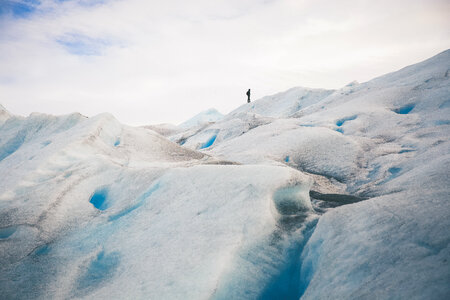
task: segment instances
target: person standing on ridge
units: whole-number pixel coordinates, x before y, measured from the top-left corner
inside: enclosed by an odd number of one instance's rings
[[[249,88],[247,92],[246,91],[247,98],[248,96],[247,102],[250,103],[250,95],[251,93]]]

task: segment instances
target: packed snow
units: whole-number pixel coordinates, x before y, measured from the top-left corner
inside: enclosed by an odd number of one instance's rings
[[[299,87],[245,104],[224,116],[211,108],[178,126],[166,124],[137,127],[124,126],[108,113],[89,118],[77,114],[57,116],[34,113],[27,117],[15,116],[0,106],[0,289],[4,299],[370,299],[446,299],[450,293],[450,181],[450,49],[425,61],[363,83],[353,82],[338,90],[311,89]]]
[[[215,122],[223,118],[223,115],[215,109],[213,108],[210,109],[202,112],[198,114],[192,118],[178,125],[181,128],[187,129],[189,128],[196,127],[213,122]]]
[[[0,103],[0,125],[4,123],[7,119],[11,117],[11,115]]]

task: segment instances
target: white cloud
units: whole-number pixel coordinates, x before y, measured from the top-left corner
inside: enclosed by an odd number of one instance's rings
[[[0,102],[14,113],[25,114],[36,111],[58,114],[79,111],[88,116],[108,110],[124,123],[141,124],[164,122],[179,123],[200,111],[213,106],[225,113],[246,101],[246,88],[252,88],[253,99],[298,85],[316,87],[337,88],[353,80],[363,81],[429,57],[449,47],[449,5],[447,1],[320,1],[299,1],[289,0],[267,1],[250,0],[190,1],[169,0],[165,1],[99,1],[88,7],[86,2],[72,0],[63,2],[43,1],[37,10],[23,17],[0,15]]]

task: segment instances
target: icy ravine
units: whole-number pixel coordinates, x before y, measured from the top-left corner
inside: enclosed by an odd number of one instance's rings
[[[316,299],[381,298],[444,299],[449,292],[449,235],[450,93],[450,50],[428,60],[362,84],[354,82],[337,91],[296,88],[242,106],[226,116],[204,120],[202,114],[184,128],[164,124],[140,128],[125,127],[107,113],[89,119],[78,114],[56,117],[37,113],[25,118],[12,115],[0,106],[0,258],[0,290],[7,299],[121,299],[125,298],[142,299]]]

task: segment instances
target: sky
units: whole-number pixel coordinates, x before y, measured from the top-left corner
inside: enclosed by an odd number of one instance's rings
[[[214,108],[225,114],[246,103],[246,90],[251,87],[253,100],[297,86],[316,88],[337,89],[354,80],[362,82],[426,59],[450,48],[450,0],[341,0],[107,0],[0,0],[0,102],[10,113],[26,116],[33,111],[57,115],[78,112],[90,116],[105,112],[111,113],[121,122],[131,125],[166,123],[179,124],[203,110]]]

